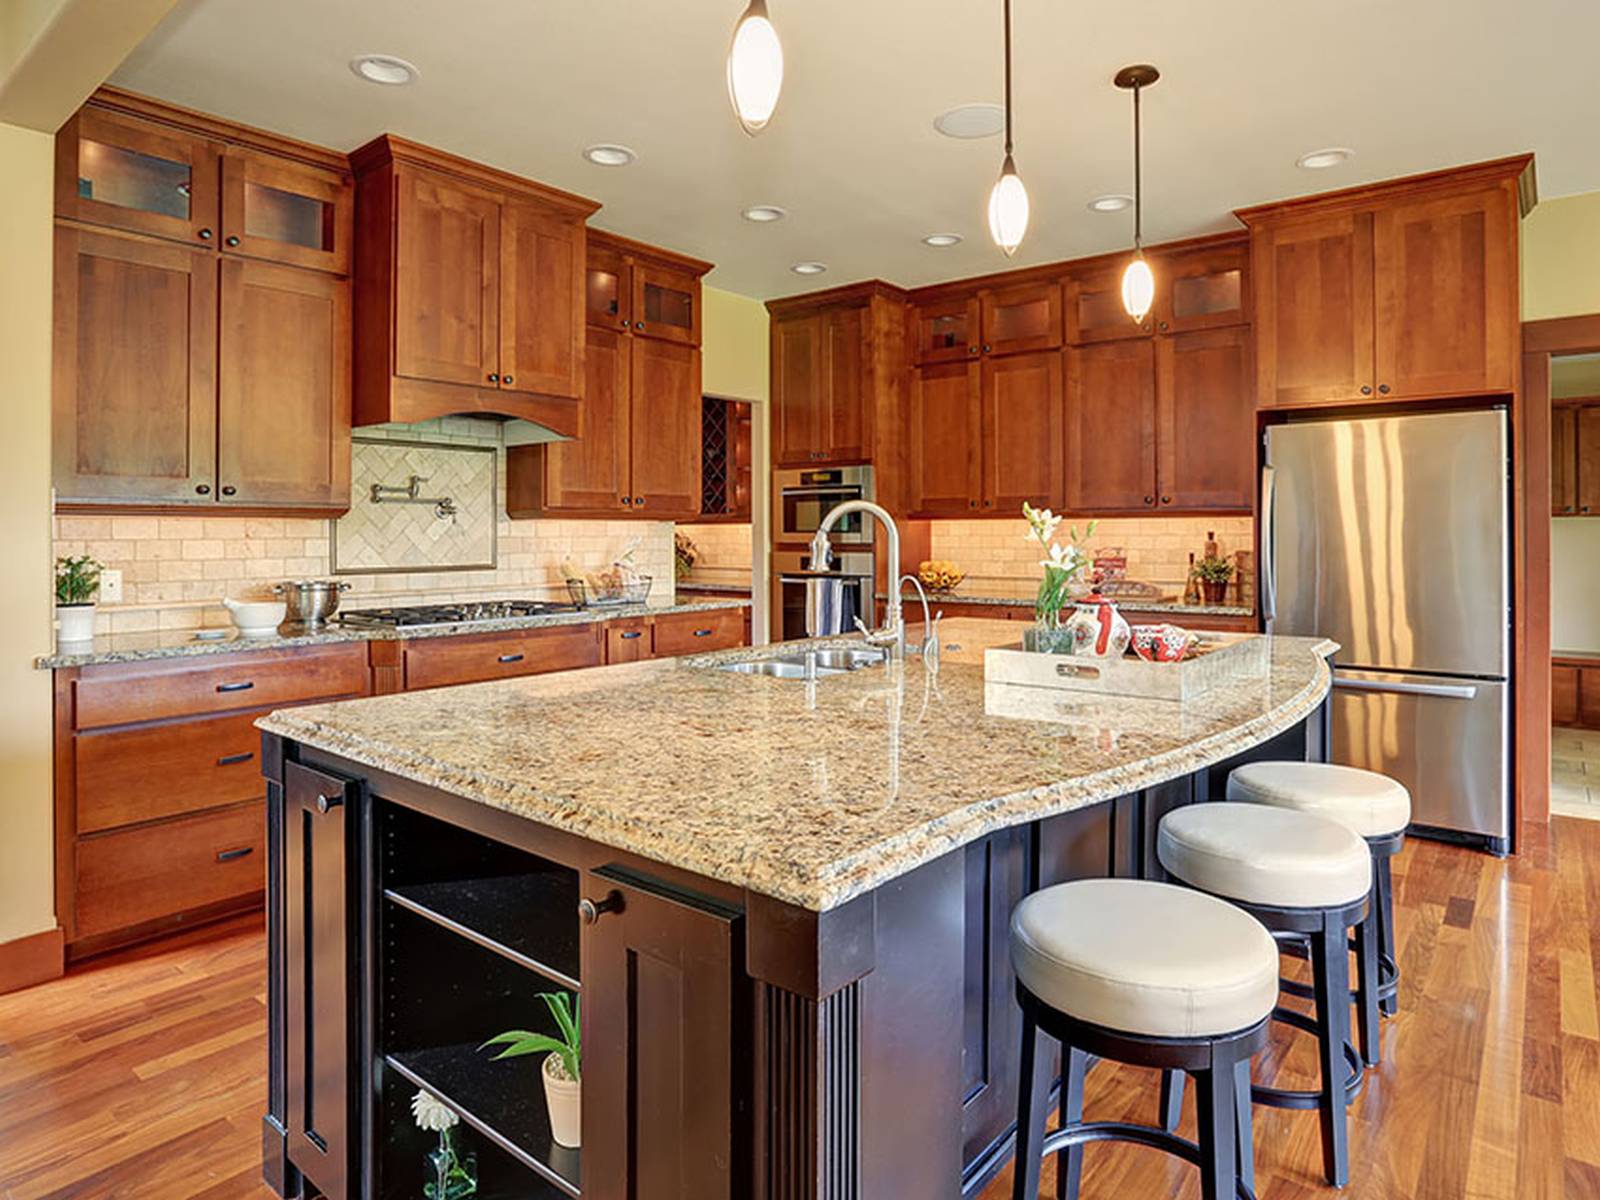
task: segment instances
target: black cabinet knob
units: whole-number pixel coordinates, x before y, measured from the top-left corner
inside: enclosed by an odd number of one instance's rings
[[[319,794],[316,801],[316,805],[319,812],[325,814],[343,805],[344,799],[342,795],[333,795]]]
[[[230,247],[237,247],[240,243],[240,238],[235,235],[230,235],[225,240],[225,244]]]
[[[1147,495],[1142,498],[1145,505],[1150,506],[1154,505],[1155,501],[1154,496]]]
[[[1381,394],[1387,394],[1391,391],[1389,385],[1385,384],[1381,384],[1378,389]]]
[[[198,237],[202,240],[210,240],[213,236],[213,231],[209,228],[201,228],[198,232]]]
[[[505,385],[511,385],[514,381],[512,376],[510,374],[503,376],[502,381]]]
[[[1161,504],[1171,504],[1172,502],[1170,496],[1161,496]]]
[[[982,348],[984,353],[988,353],[992,351],[992,344],[985,343]]]
[[[640,496],[634,496],[634,506],[637,508],[641,508],[645,506],[645,499]]]
[[[491,383],[498,383],[500,376],[496,373],[489,373],[487,376],[487,381]]]
[[[586,925],[593,925],[606,913],[623,911],[623,900],[620,892],[612,891],[598,901],[587,898],[581,899],[578,906],[579,919]]]
[[[223,496],[232,496],[236,494],[236,487],[232,485],[225,485],[220,489]]]
[[[977,508],[977,501],[974,499],[969,499],[969,508]]]
[[[983,506],[987,508],[989,507],[993,507],[994,503],[993,499],[985,499],[983,502]]]
[[[1363,385],[1360,389],[1361,395],[1372,395],[1372,388],[1368,385]]]
[[[634,328],[641,331],[645,329],[645,323],[642,321],[635,321]]]
[[[1168,322],[1164,321],[1159,323],[1159,329],[1162,331],[1167,331],[1169,327]]]
[[[630,327],[630,321],[625,318],[619,322],[620,328],[625,330]]]
[[[976,355],[979,353],[979,349],[977,345],[969,346],[969,355]]]
[[[631,506],[632,502],[631,497],[625,495],[621,497],[622,503],[626,506]]]
[[[205,484],[198,484],[195,489],[196,493],[203,496],[210,494],[211,489],[209,485]]]

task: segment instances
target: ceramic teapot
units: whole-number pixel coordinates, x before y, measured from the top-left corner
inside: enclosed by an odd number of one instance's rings
[[[1062,627],[1068,631],[1072,655],[1102,658],[1120,658],[1126,653],[1131,637],[1130,626],[1111,601],[1098,593],[1092,593],[1075,604],[1075,610]]]

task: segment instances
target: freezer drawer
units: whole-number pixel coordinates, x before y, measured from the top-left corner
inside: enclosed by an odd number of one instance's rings
[[[1508,686],[1505,682],[1337,669],[1332,700],[1333,762],[1379,771],[1402,782],[1411,791],[1413,824],[1496,839],[1509,838]]]

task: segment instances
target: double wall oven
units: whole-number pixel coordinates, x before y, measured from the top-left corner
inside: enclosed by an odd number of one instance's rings
[[[775,532],[772,567],[776,580],[778,634],[784,641],[808,636],[808,603],[813,621],[822,620],[821,632],[850,631],[857,617],[870,626],[875,622],[874,584],[875,576],[874,542],[876,522],[864,513],[846,514],[828,533],[834,552],[832,566],[826,573],[811,570],[810,541],[824,516],[839,503],[856,499],[875,500],[872,466],[849,466],[783,470],[774,473]]]

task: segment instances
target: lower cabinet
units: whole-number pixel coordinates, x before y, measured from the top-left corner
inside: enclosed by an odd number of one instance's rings
[[[409,691],[601,665],[600,624],[585,623],[545,628],[407,640],[402,645],[404,689]]]
[[[1592,661],[1580,659],[1556,659],[1552,668],[1552,722],[1557,726],[1600,730],[1600,660]]]

